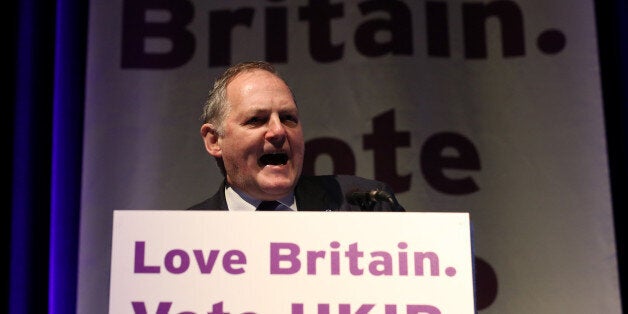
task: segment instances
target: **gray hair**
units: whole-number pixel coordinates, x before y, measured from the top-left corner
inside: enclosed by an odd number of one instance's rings
[[[203,106],[201,120],[205,123],[212,123],[216,129],[215,130],[221,137],[224,133],[224,127],[223,123],[229,111],[229,106],[226,94],[227,85],[239,74],[245,72],[259,69],[260,70],[264,70],[276,75],[279,77],[277,70],[270,63],[263,61],[250,61],[248,62],[242,62],[229,67],[221,76],[217,78]]]

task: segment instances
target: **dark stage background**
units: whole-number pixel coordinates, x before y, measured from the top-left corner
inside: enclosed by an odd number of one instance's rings
[[[88,1],[68,0],[46,1],[27,0],[23,1],[10,1],[5,4],[4,26],[3,91],[2,135],[5,156],[1,171],[3,187],[2,243],[5,261],[2,276],[5,294],[2,305],[5,313],[76,313],[77,270],[81,184],[81,168],[88,11]],[[628,291],[626,221],[628,173],[628,4],[624,0],[597,0],[595,4],[597,20],[600,64],[602,71],[603,95],[606,124],[611,184],[622,295],[625,310]]]

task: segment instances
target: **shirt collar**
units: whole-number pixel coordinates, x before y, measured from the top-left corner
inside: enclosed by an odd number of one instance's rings
[[[250,196],[244,192],[234,187],[226,185],[225,190],[225,196],[229,210],[230,211],[255,211],[257,207],[261,202],[261,200],[258,200]],[[285,207],[296,212],[297,208],[294,194],[293,192],[285,197],[277,200],[279,202]]]

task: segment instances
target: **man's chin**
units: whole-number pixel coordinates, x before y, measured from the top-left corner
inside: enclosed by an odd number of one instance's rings
[[[292,190],[296,181],[288,178],[272,178],[270,179],[266,179],[259,183],[261,190],[265,193],[269,195],[278,196],[282,197],[289,194]]]

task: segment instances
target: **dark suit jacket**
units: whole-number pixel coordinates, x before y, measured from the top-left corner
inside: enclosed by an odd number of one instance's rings
[[[349,175],[327,175],[323,176],[301,176],[295,188],[295,196],[297,203],[298,211],[324,211],[328,210],[335,211],[405,211],[396,199],[390,186],[382,182]],[[353,192],[365,192],[377,189],[383,190],[389,193],[393,197],[394,205],[387,202],[375,202],[368,204],[359,205],[350,203],[347,199],[347,195]],[[223,182],[218,191],[210,198],[189,208],[191,210],[227,210],[228,208],[224,192],[225,186],[225,182]]]

